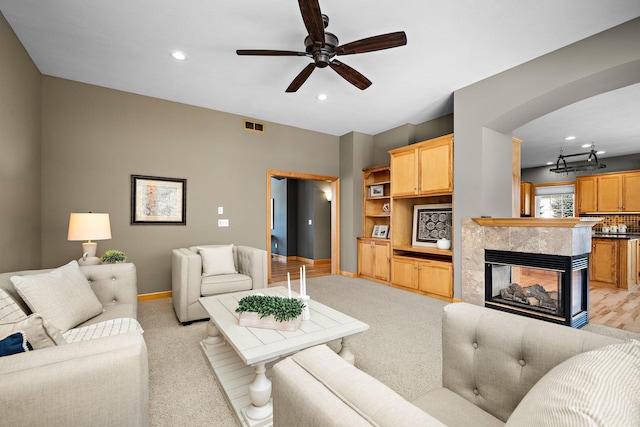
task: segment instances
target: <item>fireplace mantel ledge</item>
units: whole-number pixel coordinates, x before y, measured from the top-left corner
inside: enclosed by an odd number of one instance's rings
[[[582,218],[472,218],[476,223],[482,226],[495,227],[548,227],[565,228],[588,227],[592,227],[602,220],[604,218],[596,217],[586,217]]]

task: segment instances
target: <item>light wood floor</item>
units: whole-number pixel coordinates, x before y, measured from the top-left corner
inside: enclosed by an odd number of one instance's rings
[[[590,287],[590,322],[596,324],[612,327],[640,334],[640,291],[630,292],[624,290],[596,287]],[[331,274],[331,267],[329,263],[316,265],[296,260],[288,260],[272,257],[271,263],[272,271],[272,283],[287,281],[287,271],[291,276],[291,280],[299,280],[299,268],[305,264],[307,278],[317,277]]]
[[[305,265],[306,275],[307,279],[315,277],[323,276],[331,274],[331,263],[314,264],[297,260],[287,260],[281,257],[271,257],[271,282],[273,283],[285,281],[287,280],[287,272],[289,272],[292,280],[299,280],[300,276],[299,270],[302,265]]]
[[[622,290],[591,286],[589,295],[590,299],[590,323],[598,324],[637,333],[640,333],[640,291],[630,292],[626,290]]]

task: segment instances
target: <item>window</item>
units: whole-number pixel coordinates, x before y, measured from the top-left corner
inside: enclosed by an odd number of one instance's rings
[[[535,216],[541,218],[555,218],[574,217],[574,205],[575,187],[572,183],[571,185],[556,185],[536,187],[536,197],[535,195],[536,209]]]

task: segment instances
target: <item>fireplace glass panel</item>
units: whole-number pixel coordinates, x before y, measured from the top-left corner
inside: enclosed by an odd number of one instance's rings
[[[561,272],[528,267],[524,267],[494,264],[491,269],[492,277],[491,281],[493,301],[504,302],[508,304],[555,315],[562,315],[562,285],[562,276]]]

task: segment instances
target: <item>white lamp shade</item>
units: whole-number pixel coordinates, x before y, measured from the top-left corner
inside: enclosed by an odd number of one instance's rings
[[[68,241],[79,241],[102,240],[111,239],[111,234],[109,214],[105,213],[71,213],[69,218],[68,237]]]

